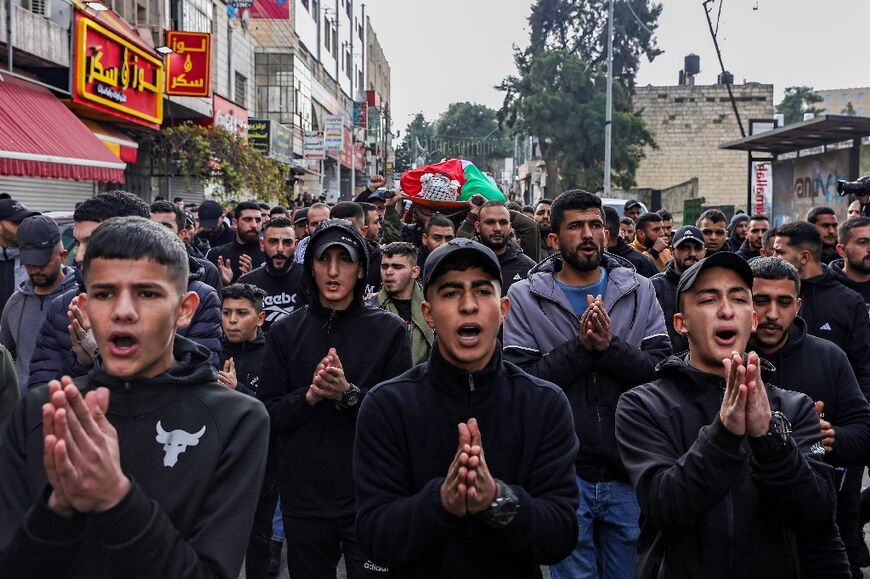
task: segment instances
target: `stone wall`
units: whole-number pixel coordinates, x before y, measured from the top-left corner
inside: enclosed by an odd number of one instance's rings
[[[741,138],[725,85],[685,86],[638,87],[634,99],[635,110],[641,114],[654,136],[659,148],[646,150],[646,157],[637,169],[636,180],[637,188],[664,189],[697,178],[698,182],[697,195],[705,197],[708,204],[733,204],[745,209],[748,173],[747,153],[738,151],[725,151],[718,148],[720,144]],[[773,84],[748,83],[732,87],[744,127],[748,132],[750,119],[771,119],[774,113]]]

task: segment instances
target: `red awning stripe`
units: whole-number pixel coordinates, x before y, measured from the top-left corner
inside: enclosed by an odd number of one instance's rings
[[[0,174],[7,175],[109,182],[123,182],[125,165],[117,156],[113,155],[75,115],[47,89],[5,74],[0,84]]]

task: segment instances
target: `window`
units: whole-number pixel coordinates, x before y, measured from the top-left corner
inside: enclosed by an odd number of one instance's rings
[[[352,18],[353,14],[353,7],[352,0],[347,0],[346,5],[346,12],[349,18]]]
[[[865,92],[861,91],[859,93],[858,91],[857,99],[860,100],[864,100],[864,93]]]
[[[182,13],[182,18],[185,31],[207,33],[212,33],[213,7],[212,1],[202,0],[183,0]]]
[[[331,32],[332,28],[330,18],[324,18],[324,45],[328,52],[331,45]]]
[[[848,100],[848,93],[842,93],[841,96],[841,100],[846,101]]]
[[[23,0],[22,5],[23,8],[28,10],[37,15],[47,17],[51,17],[51,9],[50,0]]]
[[[242,107],[247,108],[247,77],[235,71],[234,75],[235,81],[234,102]]]

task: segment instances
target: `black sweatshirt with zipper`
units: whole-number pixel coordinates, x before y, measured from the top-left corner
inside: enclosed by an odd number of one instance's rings
[[[616,435],[621,456],[636,492],[643,518],[639,549],[638,577],[698,578],[799,578],[806,554],[797,549],[804,538],[836,538],[835,497],[830,467],[815,460],[822,453],[819,420],[809,397],[768,384],[766,389],[771,409],[781,411],[792,425],[791,439],[784,448],[770,450],[749,436],[739,436],[728,431],[719,419],[725,378],[696,370],[682,357],[672,356],[657,368],[657,381],[630,390],[621,397],[616,414]],[[843,576],[834,572],[835,566],[842,571],[846,558],[841,546],[828,560],[829,577]],[[653,550],[663,559],[657,565]]]
[[[258,330],[256,337],[252,340],[241,343],[232,343],[222,336],[221,341],[222,350],[220,357],[220,369],[228,359],[232,358],[236,373],[237,383],[236,389],[245,394],[255,397],[259,386],[260,373],[262,369],[263,357],[265,350],[265,335],[262,330]]]
[[[503,362],[499,347],[483,370],[471,373],[450,364],[443,358],[436,343],[428,360],[395,379],[375,386],[369,393],[359,413],[357,442],[354,454],[354,478],[359,508],[355,533],[369,558],[390,568],[390,578],[482,577],[521,578],[541,577],[539,565],[557,563],[576,547],[578,494],[573,465],[578,446],[568,399],[556,385],[533,377],[508,362]],[[457,424],[473,417],[478,421],[486,462],[492,476],[510,486],[519,499],[520,511],[506,528],[495,530],[473,516],[457,517],[444,510],[439,491],[457,450]]]
[[[219,385],[205,348],[176,335],[173,353],[177,363],[160,376],[126,381],[110,376],[98,367],[75,382],[82,393],[104,386],[111,390],[107,417],[117,431],[122,471],[131,479],[131,488],[121,502],[104,513],[76,514],[66,519],[55,514],[45,505],[50,492],[43,464],[42,406],[48,399],[46,385],[30,390],[17,406],[4,433],[4,446],[0,459],[0,577],[136,578],[236,578],[240,572],[259,492],[267,451],[268,415],[260,402]],[[168,435],[168,441],[160,442],[161,430]]]
[[[366,282],[365,276],[355,284],[353,301],[347,309],[341,311],[325,308],[320,303],[312,271],[313,251],[305,251],[303,282],[308,292],[309,302],[272,326],[268,334],[257,396],[265,403],[269,411],[273,433],[281,441],[279,463],[282,511],[293,516],[327,518],[353,514],[355,510],[351,462],[359,405],[349,409],[340,408],[333,400],[323,400],[311,407],[305,397],[318,365],[331,348],[335,348],[348,382],[358,386],[364,398],[370,387],[399,375],[412,366],[410,337],[403,321],[396,315],[364,305],[362,297]],[[315,244],[324,231],[337,227],[354,240],[365,267],[368,256],[363,238],[350,223],[342,220],[330,220],[330,228],[320,228],[312,235],[311,244]]]

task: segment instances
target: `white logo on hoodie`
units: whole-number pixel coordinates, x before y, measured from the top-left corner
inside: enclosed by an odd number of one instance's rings
[[[164,456],[163,462],[164,466],[170,468],[174,467],[178,460],[179,455],[185,452],[188,446],[197,446],[200,439],[206,431],[206,426],[204,426],[198,431],[192,434],[180,429],[178,429],[168,432],[164,430],[160,420],[155,426],[157,431],[156,442],[163,444]]]

